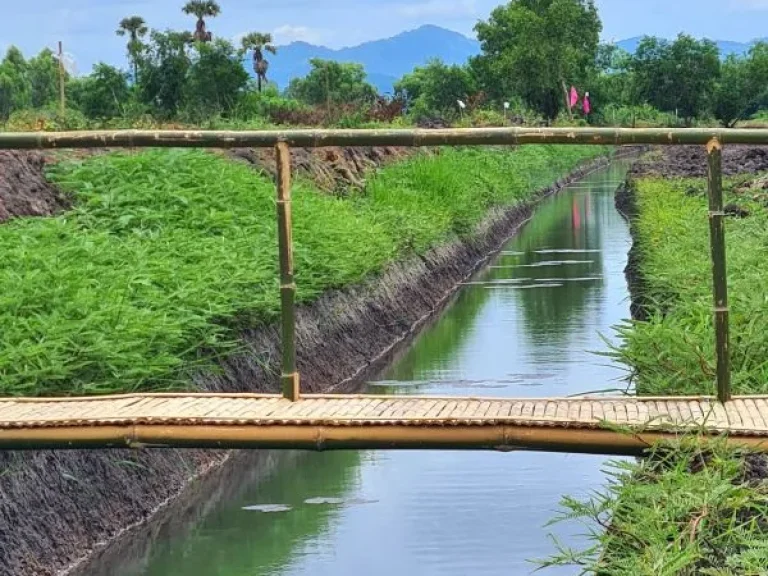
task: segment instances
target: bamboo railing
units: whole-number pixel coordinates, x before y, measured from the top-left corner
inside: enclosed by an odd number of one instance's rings
[[[300,382],[296,364],[295,321],[295,291],[292,248],[290,147],[312,148],[334,146],[391,146],[414,147],[549,144],[584,145],[701,145],[707,148],[710,228],[710,243],[713,271],[714,316],[716,341],[718,399],[723,403],[731,399],[730,380],[729,329],[725,233],[722,186],[722,147],[727,144],[768,144],[768,129],[698,129],[548,128],[472,128],[468,129],[332,130],[309,129],[258,131],[143,131],[139,130],[68,132],[0,133],[0,149],[135,148],[169,147],[200,148],[273,147],[277,152],[277,204],[280,265],[283,352],[281,381],[284,396],[292,400],[300,399]]]
[[[273,147],[282,142],[295,147],[312,148],[334,146],[396,146],[411,147],[430,146],[556,144],[611,145],[705,145],[715,138],[722,144],[768,144],[768,129],[679,129],[569,128],[509,128],[426,129],[327,130],[313,129],[254,131],[142,130],[10,133],[0,133],[0,149],[48,149],[126,147],[206,147],[210,148]]]

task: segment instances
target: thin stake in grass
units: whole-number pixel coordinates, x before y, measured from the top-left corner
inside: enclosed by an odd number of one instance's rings
[[[291,206],[291,168],[290,147],[284,142],[279,142],[276,146],[277,176],[277,205],[281,290],[282,348],[282,387],[284,397],[292,401],[298,400],[300,396],[300,379],[296,367],[295,310],[296,285],[294,279]]]
[[[722,174],[722,145],[716,137],[707,144],[710,236],[713,269],[714,316],[716,336],[717,371],[717,393],[719,401],[726,402],[731,399],[731,385],[729,339],[729,319],[725,233]]]

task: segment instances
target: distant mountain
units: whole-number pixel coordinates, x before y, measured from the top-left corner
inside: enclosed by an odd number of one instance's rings
[[[751,42],[715,41],[720,51],[722,57],[724,58],[732,54],[739,55],[745,55],[754,44],[761,40],[755,40]],[[621,48],[625,50],[631,54],[635,53],[643,37],[635,37],[615,43]],[[768,38],[764,38],[763,41],[768,41]]]
[[[337,49],[333,49],[304,42],[295,42],[278,47],[278,54],[269,56],[270,68],[269,79],[277,84],[281,90],[287,87],[291,79],[305,76],[310,70],[310,59],[315,58],[363,64],[369,80],[382,93],[392,93],[394,82],[418,66],[425,65],[430,59],[438,58],[448,64],[464,64],[471,57],[480,53],[480,45],[478,41],[456,32],[432,25],[426,25],[414,30],[404,32],[390,38],[367,42],[356,46]],[[745,54],[756,41],[747,43],[724,41],[717,42],[723,57],[732,54]],[[634,37],[617,42],[618,46],[631,53],[636,51],[642,37]],[[250,62],[246,62],[246,68],[250,70]]]
[[[304,76],[311,70],[309,60],[315,58],[363,64],[368,76],[368,80],[383,93],[391,92],[395,82],[405,74],[435,58],[439,58],[448,64],[464,64],[471,57],[481,52],[479,42],[456,32],[430,25],[426,25],[414,30],[401,33],[391,38],[367,42],[360,45],[336,50],[303,42],[295,42],[278,48],[278,54],[269,57],[270,63],[269,81],[276,82],[281,90],[286,88],[291,79]]]

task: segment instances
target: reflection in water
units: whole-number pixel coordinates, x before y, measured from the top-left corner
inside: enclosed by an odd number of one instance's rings
[[[85,572],[90,576],[112,574],[125,576],[182,574],[191,576],[391,574],[529,574],[535,567],[526,560],[545,557],[554,551],[543,524],[552,518],[562,494],[584,494],[602,485],[601,458],[530,453],[414,452],[353,452],[305,454],[270,452],[273,464],[256,479],[247,465],[216,479],[230,484],[224,494],[203,487],[201,503],[190,505],[182,523],[177,513],[169,514],[164,529],[153,528]],[[627,166],[618,163],[543,203],[534,218],[491,264],[461,291],[450,308],[413,343],[369,388],[373,393],[517,396],[564,395],[610,387],[621,374],[589,351],[605,349],[599,333],[609,335],[611,327],[629,314],[623,270],[629,245],[628,228],[613,207],[613,193]],[[558,537],[571,545],[578,538],[571,528],[558,528]],[[565,568],[544,573],[574,574]]]

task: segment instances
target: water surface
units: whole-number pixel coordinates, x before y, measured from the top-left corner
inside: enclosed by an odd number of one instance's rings
[[[177,574],[189,576],[368,575],[514,575],[531,573],[537,566],[528,561],[554,553],[550,532],[570,545],[584,543],[576,526],[544,527],[555,514],[562,494],[583,495],[604,485],[601,457],[528,453],[430,452],[391,452],[371,451],[311,454],[279,452],[242,455],[234,465],[199,489],[197,497],[86,569],[85,575],[154,576]],[[613,193],[628,167],[620,161],[542,203],[535,216],[490,265],[467,284],[444,314],[421,334],[367,389],[373,393],[533,397],[568,395],[620,386],[621,371],[592,351],[604,351],[613,326],[630,314],[623,271],[630,242],[627,226],[614,207]],[[577,574],[575,569],[550,569],[543,574]]]

